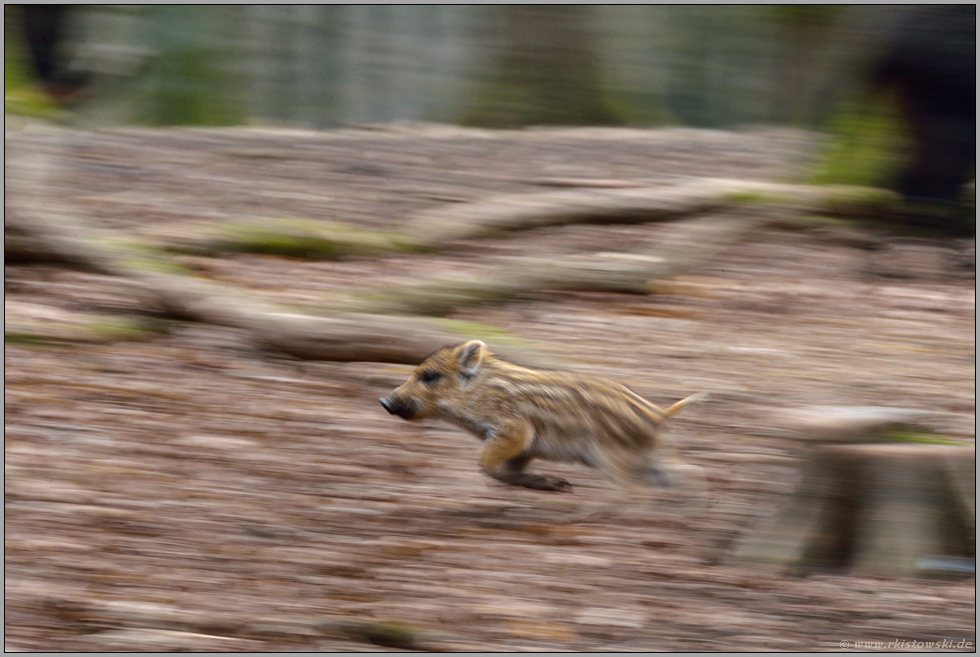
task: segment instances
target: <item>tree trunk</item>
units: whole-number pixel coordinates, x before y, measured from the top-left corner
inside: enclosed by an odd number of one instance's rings
[[[975,553],[975,447],[970,445],[910,444],[882,444],[842,445],[827,444],[814,447],[803,467],[801,483],[787,505],[762,530],[750,536],[737,549],[733,558],[739,562],[755,562],[800,573],[823,570],[848,570],[856,574],[871,576],[905,576],[937,571],[968,570]]]

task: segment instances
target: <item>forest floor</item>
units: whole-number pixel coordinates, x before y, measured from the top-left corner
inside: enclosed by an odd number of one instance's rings
[[[679,493],[656,491],[607,517],[571,524],[571,517],[617,499],[618,490],[586,468],[537,463],[531,468],[571,480],[571,493],[548,493],[502,487],[478,471],[475,438],[445,424],[410,424],[385,413],[377,401],[411,373],[409,365],[310,363],[258,353],[233,329],[177,322],[129,340],[5,340],[5,646],[11,650],[376,650],[380,647],[463,650],[734,651],[839,649],[844,641],[975,641],[975,580],[875,579],[834,572],[797,577],[745,568],[723,559],[727,547],[778,507],[793,489],[803,446],[787,410],[817,404],[887,406],[935,410],[934,428],[955,440],[975,443],[975,277],[949,265],[955,253],[939,239],[897,240],[874,252],[854,245],[855,226],[806,230],[766,229],[658,288],[657,294],[547,293],[528,301],[458,311],[453,318],[489,325],[548,348],[572,369],[609,376],[662,406],[700,390],[711,395],[674,419],[669,436],[679,458],[704,468],[715,505],[706,515],[691,510]],[[392,228],[415,210],[497,194],[541,191],[574,179],[666,184],[701,176],[765,180],[790,180],[814,153],[815,137],[790,131],[611,130],[565,129],[490,132],[434,126],[317,132],[282,130],[115,130],[76,134],[71,143],[62,191],[81,217],[124,235],[147,235],[159,226],[302,216],[375,229]],[[512,256],[635,250],[655,243],[665,226],[576,225],[490,239],[450,252],[320,262],[260,255],[174,256],[197,273],[315,313],[333,293],[433,274],[474,270]],[[142,312],[128,281],[54,267],[5,265],[5,322],[64,323]]]

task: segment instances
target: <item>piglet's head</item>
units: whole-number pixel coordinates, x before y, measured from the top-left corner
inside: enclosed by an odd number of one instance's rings
[[[488,352],[483,341],[475,340],[463,344],[444,348],[430,355],[413,373],[408,380],[379,402],[390,413],[408,420],[420,420],[437,415],[441,404],[452,403],[456,397],[462,396],[464,388],[479,372],[482,363]]]

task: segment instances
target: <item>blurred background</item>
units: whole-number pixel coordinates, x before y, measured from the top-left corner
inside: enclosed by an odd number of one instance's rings
[[[956,649],[975,650],[975,85],[975,5],[912,6],[163,6],[5,5],[5,649],[10,650],[594,650],[838,650],[844,642],[949,641]],[[700,390],[710,395],[675,419],[668,437],[679,459],[704,471],[714,505],[699,515],[672,489],[626,505],[616,487],[585,467],[535,462],[531,469],[571,480],[573,491],[560,495],[500,486],[479,471],[476,440],[453,426],[391,418],[378,403],[436,348],[476,338],[515,362],[606,376],[663,406]],[[591,522],[569,521],[612,500],[622,508]]]
[[[5,105],[8,111],[44,112],[53,102],[72,105],[80,120],[94,126],[119,124],[224,126],[257,124],[325,128],[362,123],[439,122],[488,127],[514,127],[531,125],[682,126],[713,128],[767,124],[819,129],[836,136],[824,165],[812,174],[816,182],[896,186],[908,196],[951,202],[975,165],[975,14],[968,5],[938,7],[803,5],[733,6],[291,6],[9,6],[5,7]],[[30,92],[39,76],[47,93],[39,97]]]
[[[800,5],[700,7],[696,6],[328,6],[250,6],[94,6],[6,8],[6,91],[24,82],[32,67],[22,34],[26,17],[30,37],[47,30],[58,39],[40,74],[48,81],[86,76],[94,80],[121,76],[119,104],[99,115],[101,120],[159,125],[234,125],[258,123],[324,128],[347,123],[403,121],[433,121],[490,126],[542,124],[589,125],[684,125],[712,127],[767,123],[821,126],[842,100],[858,98],[870,70],[913,7]],[[968,44],[947,44],[946,48],[960,47],[969,59]]]

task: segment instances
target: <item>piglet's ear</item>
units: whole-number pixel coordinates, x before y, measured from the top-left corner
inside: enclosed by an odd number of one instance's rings
[[[486,344],[478,340],[473,340],[461,346],[458,352],[458,358],[462,374],[467,377],[473,377],[478,371],[486,352]]]

